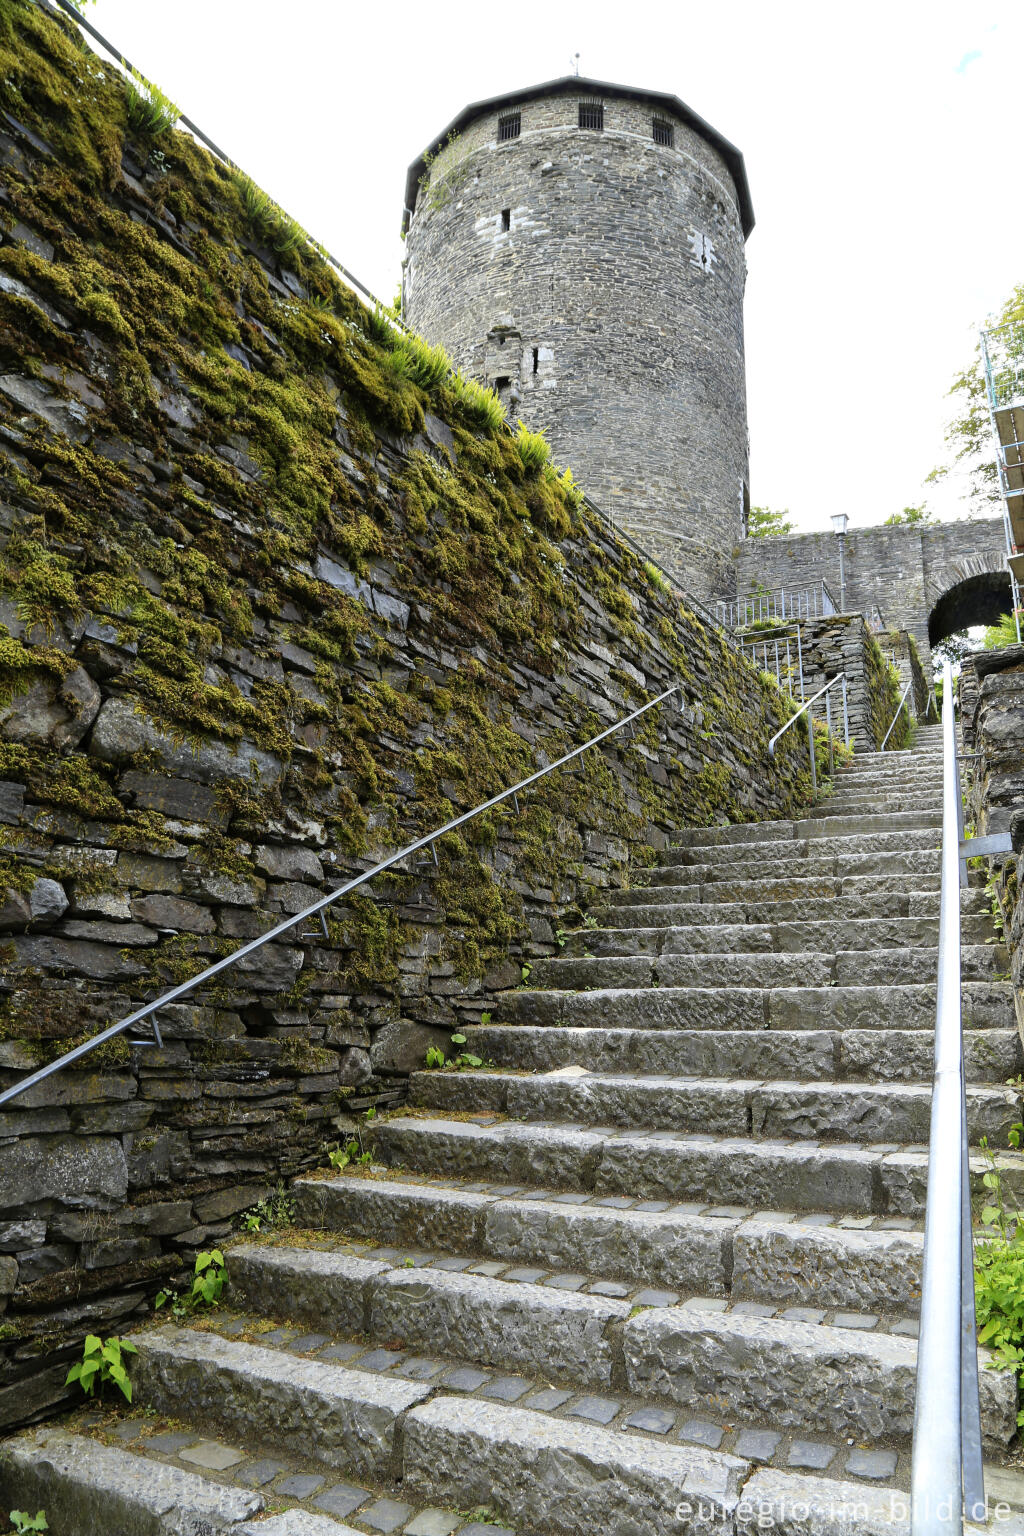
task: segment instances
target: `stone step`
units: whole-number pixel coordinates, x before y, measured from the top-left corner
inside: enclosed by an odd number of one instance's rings
[[[834,855],[820,852],[816,847],[813,853],[777,859],[764,851],[780,845],[765,844],[746,849],[731,847],[729,853],[737,855],[723,862],[674,863],[656,867],[649,872],[650,885],[719,884],[731,887],[737,882],[795,880],[833,877],[843,880],[851,876],[892,876],[915,877],[905,888],[918,888],[916,876],[939,874],[939,848]],[[801,845],[794,843],[780,846],[796,849]],[[705,850],[708,856],[716,850]]]
[[[351,1176],[335,1179],[299,1179],[294,1186],[299,1224],[415,1250],[444,1250],[489,1260],[584,1275],[678,1292],[786,1307],[797,1305],[894,1315],[915,1314],[919,1308],[923,1233],[807,1224],[789,1217],[706,1215],[687,1209],[653,1211],[520,1198],[475,1190]],[[250,1259],[240,1271],[234,1250],[231,1263],[232,1293],[271,1316],[287,1316],[314,1328],[333,1315],[333,1291],[324,1284],[319,1303],[293,1310],[301,1285],[280,1271],[308,1269],[304,1252],[289,1265],[287,1248],[254,1251],[273,1254],[272,1261],[257,1260],[255,1280]]]
[[[692,1446],[674,1445],[576,1420],[555,1418],[520,1408],[441,1396],[409,1413],[404,1425],[405,1490],[417,1497],[466,1508],[481,1505],[497,1508],[518,1530],[546,1531],[558,1536],[595,1536],[598,1532],[671,1536],[690,1525],[680,1525],[681,1502],[699,1506],[708,1530],[731,1530],[741,1483],[752,1467],[737,1457]]]
[[[719,1410],[724,1399],[737,1419],[761,1416],[786,1427],[850,1437],[859,1442],[908,1440],[913,1431],[917,1341],[903,1337],[721,1312],[693,1306],[659,1309],[637,1315],[624,1329],[627,1382],[633,1392],[662,1397],[705,1411]],[[987,1351],[981,1351],[979,1375],[983,1439],[990,1448],[1005,1448],[1016,1433],[1017,1389],[1012,1373],[985,1370]]]
[[[170,1326],[141,1332],[133,1336],[139,1352],[132,1374],[139,1400],[169,1417],[208,1423],[212,1429],[247,1443],[263,1440],[353,1474],[383,1479],[393,1474],[399,1449],[395,1432],[401,1416],[431,1393],[428,1385],[389,1376],[374,1376],[187,1327]]]
[[[375,1154],[386,1164],[444,1179],[488,1180],[605,1196],[732,1205],[747,1210],[802,1211],[922,1220],[927,1180],[926,1148],[830,1144],[662,1132],[589,1130],[569,1125],[524,1125],[509,1121],[482,1125],[439,1118],[404,1117],[383,1122],[374,1131]],[[1007,1152],[996,1157],[1006,1187],[1020,1200],[1024,1195],[1024,1155]],[[985,1156],[971,1156],[971,1180],[974,1196],[984,1195],[982,1177],[990,1168]]]
[[[57,1536],[95,1536],[102,1532],[114,1536],[197,1536],[201,1532],[217,1533],[230,1530],[244,1536],[254,1530],[270,1532],[270,1525],[248,1526],[248,1521],[264,1509],[264,1499],[254,1492],[225,1485],[158,1461],[149,1461],[119,1447],[49,1426],[20,1434],[0,1443],[0,1508],[20,1508],[32,1513],[44,1507],[49,1529]]]
[[[884,834],[928,832],[941,825],[941,811],[918,802],[911,809],[894,812],[876,810],[865,815],[856,812],[836,815],[831,801],[826,807],[816,807],[813,815],[803,819],[736,824],[719,827],[699,827],[680,829],[674,833],[670,853],[675,849],[767,843],[838,837],[847,835],[864,836]],[[848,830],[843,824],[847,819],[850,823]]]
[[[708,1030],[933,1029],[937,994],[933,983],[888,986],[862,985],[811,987],[679,987],[595,989],[583,992],[524,988],[500,994],[493,1012],[493,1023],[549,1026]],[[963,1022],[965,1030],[1006,1029],[1016,1027],[1012,983],[968,981],[962,985]]]
[[[678,924],[667,919],[673,908],[667,906],[656,913],[658,921],[646,927],[636,923],[575,930],[565,935],[561,954],[570,957],[616,957],[711,953],[833,953],[856,950],[935,947],[938,939],[938,917],[876,917],[847,920],[830,917],[813,920],[781,920]],[[995,934],[990,916],[975,920],[961,919],[962,942],[983,944]]]
[[[589,927],[573,931],[565,938],[576,946],[601,929],[749,925],[808,924],[834,921],[848,925],[894,918],[928,919],[937,926],[939,911],[939,892],[888,892],[871,895],[803,898],[799,900],[729,902],[659,901],[610,903],[595,910]],[[983,892],[964,890],[961,903],[961,940],[968,943],[983,943],[994,931],[991,913]],[[670,891],[669,887],[659,888],[658,896]]]
[[[754,903],[763,908],[776,908],[779,903],[849,899],[866,905],[865,915],[885,916],[882,900],[892,897],[908,902],[915,897],[928,897],[938,909],[940,879],[939,872],[839,877],[832,875],[813,877],[792,876],[763,879],[730,879],[723,881],[692,879],[690,870],[679,869],[682,884],[667,878],[652,884],[648,877],[629,887],[602,892],[595,913],[633,905],[666,903],[712,905]],[[990,909],[982,883],[973,878],[979,871],[969,871],[969,886],[961,891],[961,911]],[[932,908],[908,909],[908,915],[921,915]],[[654,871],[658,876],[671,875],[677,871]],[[871,903],[879,903],[872,911]]]
[[[659,853],[659,866],[664,867],[712,862],[719,867],[735,862],[757,859],[763,862],[790,861],[811,858],[846,857],[875,854],[937,851],[939,844],[938,827],[916,825],[897,831],[859,831],[839,833],[828,819],[820,823],[803,823],[799,834],[743,843],[694,841],[682,846],[671,846]],[[820,832],[808,830],[820,827]]]
[[[397,1267],[366,1282],[367,1332],[372,1340],[400,1339],[415,1351],[427,1348],[437,1357],[543,1376],[564,1385],[608,1390],[623,1385],[637,1396],[672,1401],[698,1411],[720,1413],[724,1395],[735,1418],[764,1418],[784,1428],[853,1436],[858,1442],[907,1438],[912,1428],[916,1341],[905,1335],[723,1310],[723,1301],[700,1296],[680,1306],[656,1305],[638,1312],[627,1301],[462,1271]],[[292,1371],[314,1363],[223,1338],[219,1343],[234,1355],[249,1351],[279,1359],[275,1415],[265,1421],[275,1442],[310,1453],[308,1429],[295,1426],[292,1392]],[[982,1425],[990,1442],[1005,1445],[1016,1431],[1016,1385],[1012,1376],[985,1371],[982,1352]],[[306,1260],[304,1249],[280,1250],[300,1272]],[[214,1394],[222,1388],[222,1376],[213,1375],[196,1388]],[[336,1450],[317,1445],[316,1458],[338,1466]],[[319,1326],[333,1327],[329,1300],[325,1298]],[[215,1335],[198,1335],[220,1363]],[[146,1374],[140,1379],[140,1393],[151,1401]],[[285,1418],[287,1443],[277,1426]],[[333,1255],[342,1267],[347,1256]],[[147,1334],[138,1336],[145,1352]],[[749,1226],[756,1244],[756,1222]],[[333,1422],[326,1435],[335,1440]]]
[[[506,1068],[548,1073],[571,1066],[594,1072],[721,1078],[733,1076],[823,1080],[929,1082],[933,1071],[933,1034],[930,1029],[774,1030],[596,1028],[494,1024],[466,1029],[468,1052]],[[1016,1028],[963,1032],[967,1081],[977,1083],[1004,1083],[1024,1070],[1024,1052]]]
[[[450,1073],[424,1071],[413,1074],[409,1087],[412,1106],[443,1112],[492,1112],[520,1120],[565,1121],[599,1125],[714,1133],[719,1136],[744,1136],[860,1143],[927,1143],[930,1128],[931,1082],[915,1083],[693,1078],[620,1075],[555,1076],[477,1071]],[[967,1087],[968,1135],[973,1146],[986,1136],[990,1145],[1002,1147],[1020,1114],[1020,1095],[1008,1087],[974,1084]]]
[[[538,987],[580,991],[601,988],[636,988],[683,987],[692,988],[866,986],[882,986],[918,982],[937,975],[938,949],[922,944],[909,952],[897,947],[826,952],[772,951],[751,954],[711,952],[588,958],[558,955],[533,961],[527,979]],[[961,972],[965,980],[996,980],[1008,975],[1009,958],[1004,944],[964,944],[961,949]]]
[[[934,786],[921,785],[887,789],[883,786],[843,788],[816,805],[813,812],[813,819],[823,819],[839,815],[910,814],[924,810],[930,814],[941,813],[941,784],[937,782]]]

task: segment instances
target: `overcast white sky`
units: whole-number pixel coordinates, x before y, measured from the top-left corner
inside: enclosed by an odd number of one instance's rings
[[[310,0],[95,0],[88,18],[342,262],[387,301],[397,288],[402,250],[399,234],[406,167],[466,102],[568,73],[577,49],[583,75],[676,93],[744,151],[757,221],[748,245],[746,324],[752,499],[791,510],[800,528],[826,527],[829,512],[841,509],[862,526],[923,497],[922,478],[942,457],[950,378],[969,360],[979,325],[1024,277],[1019,182],[1021,63],[1024,58],[1024,7],[1016,0],[863,0],[855,7],[832,0],[654,0],[645,5],[524,0],[511,4]],[[929,499],[944,516],[962,510],[949,488]]]

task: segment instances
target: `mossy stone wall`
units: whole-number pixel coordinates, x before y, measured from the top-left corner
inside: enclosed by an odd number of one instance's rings
[[[370,888],[331,917],[329,941],[295,934],[161,1015],[164,1049],[130,1051],[123,1038],[0,1112],[0,1427],[50,1410],[85,1331],[114,1329],[276,1181],[320,1161],[347,1114],[400,1096],[404,1074],[461,1021],[475,1019],[603,885],[623,882],[683,825],[786,814],[807,799],[805,756],[795,744],[770,763],[765,748],[787,707],[719,633],[709,631],[581,506],[570,479],[524,461],[512,437],[480,426],[470,400],[442,381],[425,392],[387,343],[387,332],[294,229],[182,132],[145,140],[129,130],[120,79],[83,46],[74,25],[25,0],[0,0],[0,160],[0,1082],[3,1086],[259,933],[388,852],[481,801],[678,680],[686,699],[525,797],[521,814],[497,811],[441,843],[438,855]]]

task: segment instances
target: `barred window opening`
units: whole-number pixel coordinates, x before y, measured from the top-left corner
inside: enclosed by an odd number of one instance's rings
[[[602,102],[579,102],[579,109],[578,126],[582,129],[602,131],[604,127],[604,107]]]
[[[515,112],[500,116],[498,120],[498,142],[504,142],[519,138],[521,131],[521,112]]]
[[[502,231],[509,231],[511,226],[511,210],[508,208],[501,210],[501,227]]]
[[[672,148],[674,140],[674,130],[672,124],[664,120],[654,119],[652,125],[652,134],[654,143]]]

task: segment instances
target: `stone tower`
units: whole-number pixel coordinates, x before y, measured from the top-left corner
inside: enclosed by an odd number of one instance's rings
[[[587,493],[699,597],[733,591],[732,552],[741,540],[749,481],[743,345],[744,241],[754,222],[742,155],[676,97],[571,76],[467,107],[410,168],[406,191],[405,317],[424,337],[444,345],[462,371],[496,388],[529,426],[546,430],[558,462],[570,465]]]

